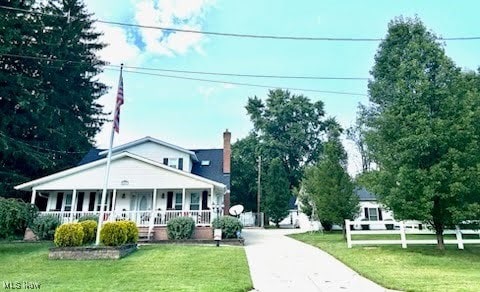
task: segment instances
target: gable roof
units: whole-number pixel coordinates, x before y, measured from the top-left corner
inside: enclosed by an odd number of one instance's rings
[[[54,180],[73,174],[77,173],[90,168],[106,163],[107,158],[103,158],[86,164],[81,165],[47,176],[34,180],[15,186],[15,189],[19,190],[23,190],[33,188],[38,185]],[[125,157],[129,157],[166,170],[188,177],[207,183],[214,185],[225,189],[226,185],[219,182],[215,181],[193,174],[179,170],[157,162],[128,152],[122,152],[111,157],[112,161]]]
[[[201,149],[197,150],[192,150],[198,158],[199,162],[193,164],[192,173],[212,180],[220,182],[226,185],[228,190],[230,187],[230,174],[223,173],[223,149]],[[201,161],[210,161],[209,165],[202,165]]]
[[[134,146],[135,146],[148,142],[152,142],[156,144],[182,152],[183,152],[190,155],[193,161],[198,161],[198,159],[193,151],[185,149],[175,145],[147,136],[145,137],[128,143],[127,143],[112,148],[112,154],[116,152],[122,151]],[[108,152],[108,150],[104,150],[97,153],[100,155],[106,155]]]
[[[361,188],[357,188],[356,187],[355,192],[359,198],[359,201],[377,201],[376,195],[366,190],[366,188],[362,187]]]
[[[106,149],[101,149],[93,148],[89,150],[89,151],[82,159],[77,165],[78,166],[92,162],[104,158],[104,156],[98,154],[101,152],[105,150]]]

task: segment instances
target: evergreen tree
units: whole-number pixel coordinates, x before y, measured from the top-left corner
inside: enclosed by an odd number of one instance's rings
[[[302,183],[304,191],[315,210],[316,217],[322,222],[326,222],[342,226],[345,232],[344,219],[352,219],[359,213],[358,196],[354,192],[354,184],[351,178],[347,172],[347,155],[340,140],[340,127],[333,122],[328,132],[328,139],[324,146],[324,151],[317,164],[307,169],[304,179]]]
[[[103,64],[94,53],[105,46],[99,42],[99,34],[93,31],[91,15],[86,12],[84,2],[77,0],[53,0],[35,5],[43,14],[3,11],[5,16],[0,22],[3,28],[0,37],[1,46],[0,69],[0,109],[2,116],[0,127],[0,142],[3,146],[0,152],[0,191],[2,195],[13,195],[13,185],[75,165],[90,147],[104,120],[102,108],[96,101],[107,89],[96,78]],[[3,1],[2,5],[34,11],[34,1]],[[42,58],[55,59],[59,61],[49,61]]]
[[[258,171],[257,167],[258,155],[257,157],[258,142],[257,138],[252,134],[239,140],[232,145],[232,162],[231,185],[231,198],[232,204],[242,204],[245,208],[246,211],[257,211],[257,179]]]
[[[264,211],[267,215],[276,225],[278,227],[280,222],[289,214],[289,200],[291,195],[289,187],[288,175],[284,167],[282,161],[278,158],[274,158],[271,162],[268,168],[267,174],[265,178],[263,201],[263,205],[262,206]]]

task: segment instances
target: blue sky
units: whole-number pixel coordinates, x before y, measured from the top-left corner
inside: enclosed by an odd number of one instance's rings
[[[418,16],[435,34],[446,37],[480,35],[479,1],[420,1],[256,1],[252,0],[232,1],[221,0],[157,1],[110,0],[106,1],[86,0],[88,8],[98,19],[149,25],[222,32],[325,37],[354,37],[377,38],[385,36],[388,22],[396,16]],[[181,70],[206,71],[253,74],[300,75],[355,77],[369,77],[378,42],[347,42],[291,41],[237,38],[181,33],[166,33],[157,30],[141,29],[98,24],[98,29],[104,32],[103,41],[111,45],[98,54],[114,64]],[[187,148],[203,148],[222,147],[222,131],[228,128],[232,133],[233,142],[243,137],[253,128],[244,107],[249,96],[266,97],[267,89],[230,85],[228,81],[323,90],[355,92],[367,95],[367,81],[286,80],[182,75],[186,76],[222,80],[224,84],[182,80],[142,75],[125,72],[124,77],[125,103],[121,110],[120,134],[115,137],[115,145],[148,135]],[[312,100],[323,100],[328,117],[333,115],[345,128],[354,121],[358,102],[368,102],[367,96],[340,95],[294,91],[307,96]],[[446,53],[462,68],[474,70],[480,66],[480,40],[468,41],[450,41],[446,43]],[[106,71],[99,78],[113,88],[100,101],[110,111],[113,107],[119,72]],[[97,138],[97,145],[106,148],[111,124],[107,124]],[[345,143],[352,160],[350,168],[353,173],[359,165],[351,144]]]

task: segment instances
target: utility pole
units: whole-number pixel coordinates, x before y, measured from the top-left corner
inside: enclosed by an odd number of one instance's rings
[[[262,226],[261,209],[260,205],[261,203],[261,156],[259,156],[258,159],[258,172],[257,191],[257,210],[259,221],[259,225]]]

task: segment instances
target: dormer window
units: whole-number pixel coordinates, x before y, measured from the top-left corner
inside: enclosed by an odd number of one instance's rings
[[[163,163],[168,166],[174,168],[181,170],[183,170],[183,158],[164,158],[164,159]]]
[[[201,162],[201,166],[209,166],[210,164],[210,160],[202,160]]]

